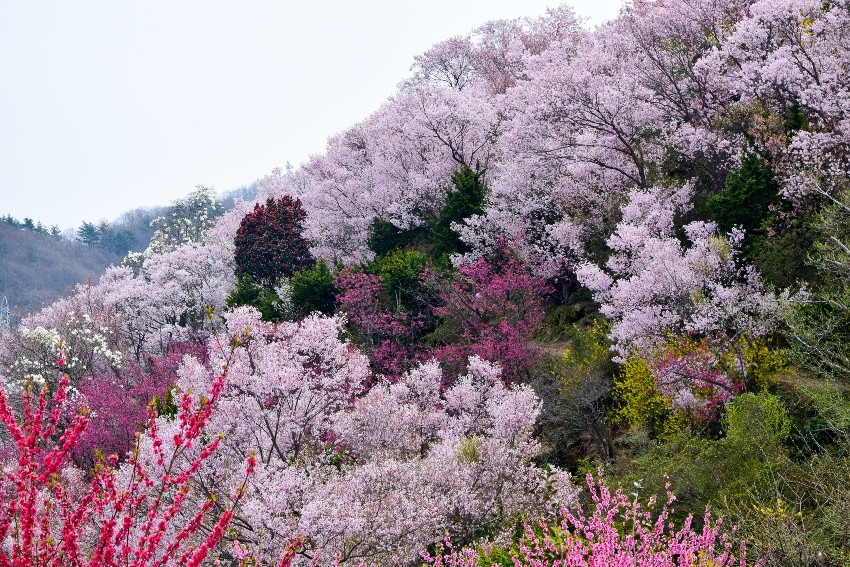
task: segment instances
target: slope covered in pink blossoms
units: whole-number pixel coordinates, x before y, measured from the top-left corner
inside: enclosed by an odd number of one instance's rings
[[[239,202],[223,216],[211,191],[202,188],[175,203],[157,222],[151,245],[0,335],[2,499],[0,506],[0,565],[405,565],[828,566],[850,564],[850,101],[850,4],[845,0],[661,0],[632,3],[616,19],[589,31],[566,5],[535,18],[491,22],[419,54],[397,91],[375,113],[328,140],[327,149],[293,171],[274,170],[260,181],[257,200]]]

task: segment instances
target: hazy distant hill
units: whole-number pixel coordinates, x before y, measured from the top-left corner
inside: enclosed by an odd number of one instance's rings
[[[5,222],[0,222],[0,295],[8,298],[13,321],[17,320],[20,316],[52,302],[66,293],[69,287],[89,279],[96,279],[110,263],[114,261],[115,256],[104,250],[78,242],[13,226]]]
[[[18,221],[8,215],[0,218],[0,301],[4,295],[8,298],[13,323],[29,313],[65,295],[70,287],[88,280],[96,281],[109,265],[116,264],[130,251],[143,251],[148,245],[152,235],[151,221],[166,212],[169,207],[137,208],[127,212],[114,221],[84,222],[74,235],[59,235],[57,228],[49,229],[30,219]],[[256,182],[224,193],[220,199],[225,209],[231,208],[236,199],[253,199],[257,191]]]

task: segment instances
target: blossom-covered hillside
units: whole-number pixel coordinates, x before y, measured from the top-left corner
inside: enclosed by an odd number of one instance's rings
[[[159,565],[361,565],[842,565],[850,562],[850,354],[846,339],[850,323],[850,2],[795,0],[659,0],[631,4],[613,21],[588,31],[565,5],[539,18],[494,22],[434,46],[414,60],[410,75],[374,114],[328,141],[327,149],[294,171],[275,170],[260,181],[257,199],[240,201],[224,214],[209,192],[196,191],[158,220],[150,246],[1,335],[4,494],[0,518],[0,564]]]

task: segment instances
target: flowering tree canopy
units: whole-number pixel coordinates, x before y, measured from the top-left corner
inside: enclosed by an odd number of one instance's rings
[[[234,241],[236,270],[237,276],[250,275],[255,281],[270,285],[277,281],[280,277],[290,277],[297,271],[311,266],[313,262],[308,249],[308,244],[301,235],[303,222],[306,216],[298,199],[285,195],[275,199],[269,198],[264,205],[256,204],[253,211],[245,215],[241,222]]]

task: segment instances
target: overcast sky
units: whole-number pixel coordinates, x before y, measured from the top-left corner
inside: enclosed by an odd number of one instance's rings
[[[324,149],[326,139],[372,113],[408,74],[413,57],[438,41],[466,33],[489,20],[540,15],[555,2],[542,0],[429,0],[421,3],[396,0],[273,1],[153,0],[138,2],[116,0],[0,0],[0,214],[28,217],[65,229],[87,220],[114,219],[124,211],[140,206],[165,205],[201,184],[223,191],[247,184],[289,161],[295,166]],[[574,0],[575,11],[593,26],[617,15],[623,0]]]

